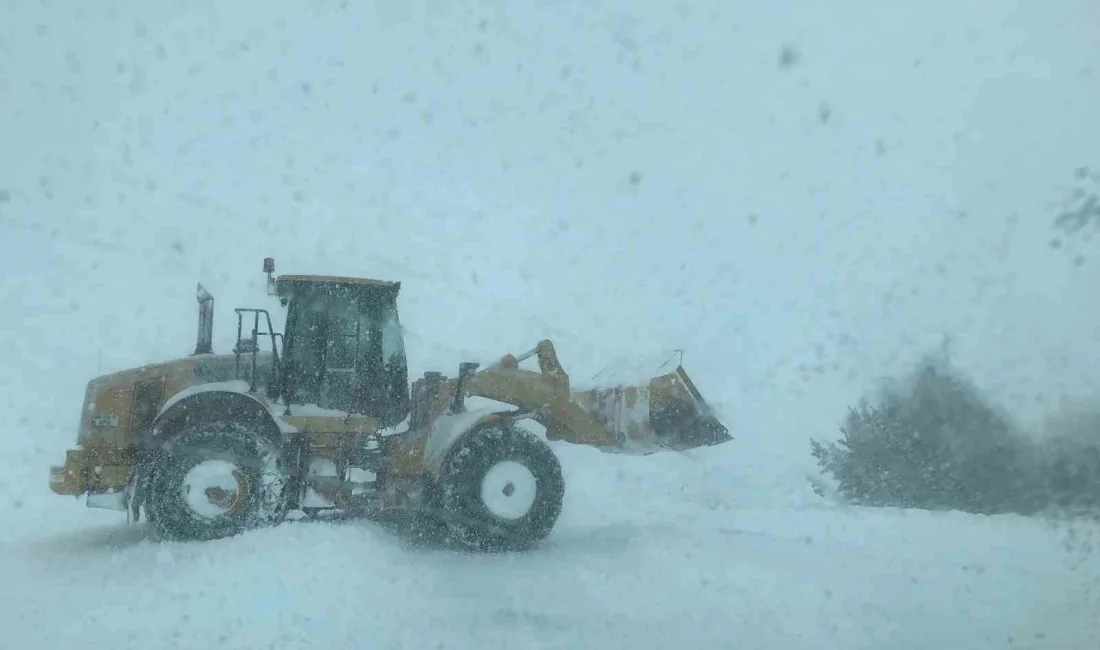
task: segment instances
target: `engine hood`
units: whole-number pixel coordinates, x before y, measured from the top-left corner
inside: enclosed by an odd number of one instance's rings
[[[163,404],[178,392],[197,385],[230,381],[237,377],[237,356],[206,354],[186,357],[122,370],[97,377],[88,382],[79,425],[78,444],[84,444],[93,438],[111,438],[116,443],[122,443],[151,424]],[[272,353],[259,352],[257,356],[257,375],[260,380],[265,380],[274,361]],[[250,375],[252,355],[241,355],[240,360],[242,372]],[[259,390],[263,390],[264,382],[260,381]]]

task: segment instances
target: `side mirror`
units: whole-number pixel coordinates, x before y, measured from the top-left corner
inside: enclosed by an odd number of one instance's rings
[[[273,257],[266,257],[263,262],[263,271],[267,276],[267,294],[270,296],[275,294],[275,281],[272,275],[275,271],[275,262]]]

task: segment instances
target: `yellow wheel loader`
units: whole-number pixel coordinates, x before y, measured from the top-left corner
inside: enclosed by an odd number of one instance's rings
[[[125,511],[136,522],[143,514],[161,539],[210,540],[281,522],[289,512],[335,511],[367,516],[397,511],[438,513],[448,527],[478,548],[513,550],[532,547],[550,533],[561,511],[565,487],[559,463],[547,439],[589,445],[611,452],[645,452],[719,444],[731,439],[682,367],[640,384],[574,391],[548,339],[521,355],[506,355],[486,367],[463,362],[453,378],[431,371],[409,385],[402,332],[397,309],[399,282],[323,276],[274,276],[274,259],[264,260],[268,290],[286,310],[284,333],[275,332],[268,309],[237,308],[237,341],[231,354],[212,353],[214,298],[198,285],[199,335],[192,356],[97,377],[87,384],[75,449],[67,450],[64,465],[50,468],[50,487],[58,495],[87,496],[87,506]],[[468,408],[470,397],[481,397],[490,407]],[[545,436],[522,424],[526,419],[543,425]],[[538,370],[519,367],[534,357]]]

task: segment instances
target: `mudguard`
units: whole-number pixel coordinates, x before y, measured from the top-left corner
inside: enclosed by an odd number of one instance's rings
[[[425,444],[423,459],[424,473],[436,479],[448,452],[469,433],[483,426],[500,422],[512,421],[512,412],[502,412],[496,408],[482,408],[454,414],[444,413],[435,419]]]
[[[265,399],[249,391],[249,383],[242,381],[231,381],[197,385],[184,389],[171,397],[161,406],[152,426],[153,437],[159,437],[174,428],[185,415],[191,421],[208,419],[219,420],[229,416],[249,416],[261,419],[272,432],[293,433],[297,430],[271,410]]]

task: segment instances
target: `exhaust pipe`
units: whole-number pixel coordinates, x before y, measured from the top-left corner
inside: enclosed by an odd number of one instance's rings
[[[197,344],[193,355],[212,354],[212,341],[214,306],[214,298],[202,285],[198,283],[196,294],[197,301],[199,305],[199,312]]]

